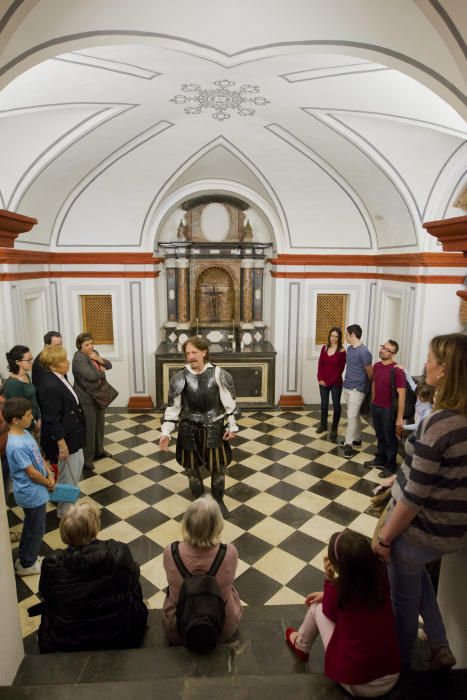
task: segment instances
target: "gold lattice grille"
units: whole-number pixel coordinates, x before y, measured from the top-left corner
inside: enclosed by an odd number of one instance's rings
[[[81,295],[81,299],[83,326],[83,331],[91,333],[95,343],[106,344],[114,344],[113,329],[112,302],[112,295]]]
[[[347,295],[343,294],[317,294],[317,301],[316,324],[316,344],[323,344],[327,342],[330,328],[334,326],[340,327],[344,331],[346,323]]]

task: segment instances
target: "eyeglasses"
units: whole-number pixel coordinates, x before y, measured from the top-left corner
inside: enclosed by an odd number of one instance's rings
[[[395,351],[392,350],[386,347],[386,346],[382,344],[378,347],[383,350],[391,354],[395,354]]]
[[[33,358],[27,359],[28,358],[24,358],[20,361],[24,362],[28,362],[29,363],[33,362]]]

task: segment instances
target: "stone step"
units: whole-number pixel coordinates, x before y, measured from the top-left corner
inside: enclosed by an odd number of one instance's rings
[[[289,675],[261,676],[237,676],[215,677],[193,676],[153,680],[113,681],[91,683],[87,682],[15,686],[0,688],[0,700],[159,700],[169,698],[173,700],[209,700],[214,697],[229,700],[343,700],[350,697],[341,687],[318,674],[293,674]],[[401,679],[400,683],[389,694],[382,696],[382,700],[465,700],[467,693],[467,671],[460,670],[447,673],[413,673]]]

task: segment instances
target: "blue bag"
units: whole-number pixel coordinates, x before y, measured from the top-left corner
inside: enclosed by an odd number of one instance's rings
[[[64,483],[60,483],[55,486],[53,491],[49,492],[49,500],[53,502],[64,502],[75,503],[80,493],[80,488],[71,484]]]

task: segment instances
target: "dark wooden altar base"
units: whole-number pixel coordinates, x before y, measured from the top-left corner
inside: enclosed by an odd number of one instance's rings
[[[234,351],[230,346],[211,344],[210,349],[210,358],[212,362],[226,369],[233,376],[239,408],[274,408],[275,376],[275,365],[276,353],[271,343],[266,342]],[[169,380],[173,373],[182,368],[184,364],[183,356],[176,346],[162,342],[158,347],[155,353],[156,361],[156,408],[161,409],[167,402]]]

